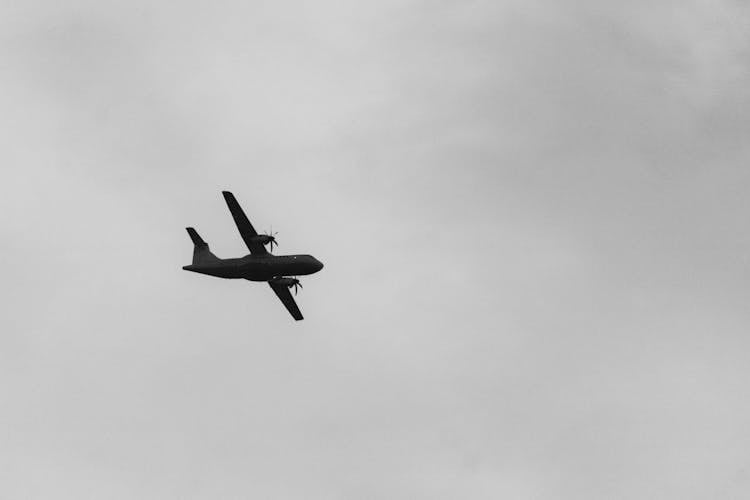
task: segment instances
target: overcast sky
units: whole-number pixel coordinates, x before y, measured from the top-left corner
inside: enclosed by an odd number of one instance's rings
[[[746,2],[725,0],[576,1],[150,2],[5,0],[0,5],[0,234],[4,262],[0,290],[0,498],[215,499],[746,499],[750,494],[750,8]],[[266,285],[213,278],[182,271],[193,251],[184,227],[194,225],[220,258],[247,253],[219,192],[232,189],[257,228],[278,230],[279,253],[310,253],[326,264],[321,273],[304,278],[298,301],[306,319],[296,324]]]

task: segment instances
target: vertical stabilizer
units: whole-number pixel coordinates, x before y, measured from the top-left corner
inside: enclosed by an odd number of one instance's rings
[[[192,227],[185,228],[194,244],[194,247],[192,265],[204,265],[218,262],[221,260],[211,252],[208,245]]]

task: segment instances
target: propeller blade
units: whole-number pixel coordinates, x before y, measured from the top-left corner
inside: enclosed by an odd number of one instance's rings
[[[274,232],[272,225],[269,230],[266,231],[265,236],[269,238],[267,243],[269,246],[270,250],[268,251],[273,252],[274,246],[278,247],[278,244],[275,237],[278,232]]]
[[[302,288],[302,286],[298,278],[296,276],[292,278],[293,281],[289,287],[294,289],[295,296],[296,296],[298,292],[298,288]]]

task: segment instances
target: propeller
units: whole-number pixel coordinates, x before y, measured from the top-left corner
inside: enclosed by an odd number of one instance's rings
[[[298,288],[302,289],[303,288],[299,280],[296,276],[292,279],[292,284],[289,285],[289,288],[293,288],[294,289],[295,297],[297,294],[297,290]]]
[[[273,252],[273,249],[274,245],[278,246],[278,244],[275,237],[278,233],[279,232],[273,232],[272,227],[272,225],[269,231],[268,231],[264,234],[268,239],[268,243],[270,246],[270,252]]]

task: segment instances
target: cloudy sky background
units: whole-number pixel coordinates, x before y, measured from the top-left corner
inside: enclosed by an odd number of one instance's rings
[[[750,6],[726,0],[604,2],[600,1],[160,2],[47,1],[0,4],[0,235],[5,263],[0,289],[0,498],[554,499],[747,498],[750,493],[750,228]],[[183,227],[193,224],[220,257],[246,253],[219,190],[233,190],[257,228],[279,230],[280,253],[312,253],[327,265],[320,274],[306,278],[298,300],[307,320],[295,324],[267,287],[185,273],[193,250]]]

